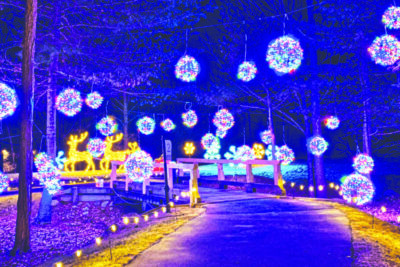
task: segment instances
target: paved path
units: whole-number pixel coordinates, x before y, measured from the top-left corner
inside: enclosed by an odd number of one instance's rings
[[[300,266],[322,266],[327,267],[334,266],[343,267],[351,265],[351,237],[347,218],[339,211],[318,203],[295,200],[261,199],[237,200],[208,204],[206,213],[188,223],[147,250],[134,261],[130,266],[216,266],[220,267],[231,266],[270,266],[274,267],[287,266],[295,267]],[[253,195],[247,193],[248,197]]]

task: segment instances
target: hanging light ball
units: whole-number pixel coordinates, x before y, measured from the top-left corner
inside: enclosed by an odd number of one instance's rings
[[[308,148],[310,152],[314,155],[319,156],[323,154],[327,149],[328,148],[328,144],[325,140],[325,139],[319,136],[314,136],[308,143]]]
[[[211,133],[207,133],[202,137],[201,142],[202,147],[207,150],[212,148],[213,147],[217,146],[219,143],[219,142],[218,138]]]
[[[213,119],[213,124],[220,130],[226,131],[232,128],[233,127],[235,122],[234,119],[233,115],[226,109],[222,109],[217,112],[216,113]]]
[[[105,143],[102,139],[98,138],[91,138],[88,143],[87,146],[87,150],[93,157],[97,158],[104,154],[106,148],[106,144]]]
[[[13,115],[16,109],[18,103],[18,99],[15,90],[10,87],[4,83],[0,82],[0,120],[12,115]]]
[[[219,138],[223,138],[227,135],[227,131],[225,130],[217,129],[216,134],[217,137]]]
[[[272,144],[273,138],[273,133],[269,130],[265,130],[260,133],[260,137],[263,143],[265,143],[267,145]]]
[[[245,82],[248,82],[255,78],[256,73],[257,75],[257,70],[256,66],[254,62],[245,61],[239,65],[238,69],[237,78]]]
[[[190,110],[185,113],[182,114],[182,116],[183,124],[187,127],[191,128],[195,126],[197,124],[198,120],[198,118],[196,112],[194,110]]]
[[[359,173],[364,174],[368,174],[373,170],[374,166],[374,162],[372,158],[369,155],[365,154],[358,154],[353,160],[353,166],[355,170]]]
[[[5,190],[6,190],[9,185],[9,180],[7,175],[1,172],[0,173],[0,194]]]
[[[385,26],[386,27],[390,29],[400,29],[400,7],[392,6],[385,11],[382,17],[382,22]]]
[[[340,123],[340,120],[335,116],[328,116],[330,117],[326,118],[324,122],[325,122],[325,126],[329,129],[333,130],[338,128]]]
[[[139,132],[145,135],[149,135],[153,133],[155,128],[155,120],[147,116],[145,116],[137,121],[136,125],[137,125]]]
[[[88,94],[85,100],[86,105],[93,109],[96,109],[100,107],[104,99],[97,91],[95,91],[89,94]]]
[[[182,81],[187,82],[191,82],[195,81],[200,71],[200,66],[196,59],[188,55],[185,55],[179,59],[175,67],[175,74],[176,78],[181,80]]]
[[[81,111],[82,105],[82,99],[79,91],[76,90],[71,88],[66,88],[68,89],[65,89],[57,96],[55,105],[56,109],[67,116],[71,117],[74,116]]]
[[[176,127],[176,126],[171,119],[166,119],[162,121],[160,125],[161,125],[161,126],[165,131],[169,132],[175,129]]]
[[[366,177],[360,174],[356,173],[350,175],[345,178],[341,186],[342,196],[343,194],[343,199],[349,203],[353,203],[357,205],[362,205],[367,203],[372,200],[375,190],[373,185],[371,181]]]
[[[283,165],[288,165],[295,160],[295,156],[293,150],[288,147],[289,146],[284,145],[280,147],[276,153],[277,160],[283,161],[282,162]]]
[[[152,174],[153,174],[154,164],[153,160],[150,154],[142,150],[139,150],[129,156],[125,163],[126,170],[128,175],[128,177],[131,181],[138,182],[143,182],[145,179],[149,179]]]
[[[396,37],[392,35],[386,34],[376,38],[368,49],[369,54],[374,62],[383,66],[388,66],[393,64],[400,59],[400,43]]]
[[[109,136],[113,134],[117,131],[118,127],[117,123],[115,122],[115,118],[111,116],[107,116],[103,118],[96,124],[96,129],[100,131],[101,134],[105,136]]]
[[[60,181],[60,173],[56,165],[50,157],[45,153],[40,153],[35,156],[35,157],[34,161],[35,165],[38,170],[37,178],[38,178],[41,184],[43,184],[50,194],[53,195],[57,193],[61,188]]]
[[[289,36],[285,35],[274,40],[269,44],[266,57],[266,61],[268,61],[270,68],[274,70],[279,74],[291,73],[298,69],[301,64],[303,57],[303,50],[300,45],[299,41]]]
[[[252,160],[256,158],[254,152],[252,148],[246,145],[244,145],[239,147],[238,147],[236,152],[235,159],[241,160],[243,161]]]

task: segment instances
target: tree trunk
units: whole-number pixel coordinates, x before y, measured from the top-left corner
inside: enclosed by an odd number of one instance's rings
[[[314,177],[313,162],[313,156],[309,151],[307,148],[307,164],[308,182],[308,186],[312,186],[315,188],[316,185]],[[310,123],[309,118],[306,114],[304,117],[305,125],[305,132],[306,140],[307,140],[312,137],[311,134],[310,127]],[[315,197],[315,190],[313,191],[309,191],[309,196],[311,197]]]
[[[268,116],[269,132],[270,130],[273,136],[271,146],[272,160],[276,160],[276,152],[275,137],[273,125],[272,113],[271,102],[270,96],[268,88],[265,88],[265,89],[267,93],[267,100],[268,112]]]
[[[367,111],[368,105],[368,100],[364,101],[363,120],[363,153],[368,154],[370,157],[371,155],[371,149],[370,130],[369,122],[368,109]]]
[[[128,135],[128,126],[129,122],[128,117],[128,105],[127,101],[128,101],[126,92],[125,94],[124,92],[123,99],[123,111],[124,123],[123,127],[124,139],[124,149],[128,149],[129,136]]]
[[[319,155],[321,156],[315,156],[314,159],[315,177],[316,183],[316,187],[315,189],[317,197],[325,197],[326,195],[326,185],[324,173],[323,159],[323,155]],[[312,104],[313,110],[312,114],[313,134],[315,136],[321,136],[321,127],[319,103],[319,93],[318,88],[316,85],[312,90]],[[323,190],[318,190],[318,186],[323,186]]]
[[[49,67],[49,73],[47,95],[47,110],[46,133],[46,150],[48,155],[55,161],[57,148],[56,141],[56,111],[55,104],[56,92],[56,88],[54,85],[53,78],[52,74],[56,67],[57,62],[56,57],[52,56]],[[38,214],[36,218],[36,223],[50,223],[51,221],[52,209],[51,204],[52,200],[52,196],[45,187],[43,191],[39,209]]]
[[[21,110],[21,160],[20,164],[21,166],[19,174],[19,193],[17,205],[17,217],[15,243],[11,254],[26,252],[30,249],[30,226],[31,204],[32,162],[33,155],[32,150],[32,135],[33,115],[34,93],[34,65],[35,43],[36,31],[37,9],[37,0],[26,0],[25,19],[23,45],[22,80]]]

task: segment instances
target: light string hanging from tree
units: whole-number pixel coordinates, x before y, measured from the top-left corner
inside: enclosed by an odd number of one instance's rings
[[[276,152],[276,159],[282,161],[283,166],[284,165],[288,165],[294,161],[295,160],[295,156],[293,150],[288,147],[287,145],[282,145]]]
[[[0,82],[0,120],[5,118],[14,114],[15,111],[18,104],[18,100],[17,95],[14,89],[13,89],[4,83]]]
[[[265,130],[260,133],[260,137],[263,143],[267,145],[272,144],[273,139],[273,135],[272,131],[268,130]]]
[[[248,82],[255,78],[256,73],[257,75],[257,70],[256,66],[254,62],[247,61],[247,34],[245,34],[245,51],[244,62],[241,63],[238,68],[237,78],[245,82]]]

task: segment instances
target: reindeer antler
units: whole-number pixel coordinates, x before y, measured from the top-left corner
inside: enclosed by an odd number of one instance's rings
[[[122,140],[123,136],[123,133],[119,133],[121,134],[118,134],[114,136],[110,136],[106,137],[106,142],[112,143],[116,143]]]
[[[88,134],[88,132],[87,132],[80,134],[79,140],[78,138],[76,138],[76,142],[79,143],[80,143],[87,138]]]

